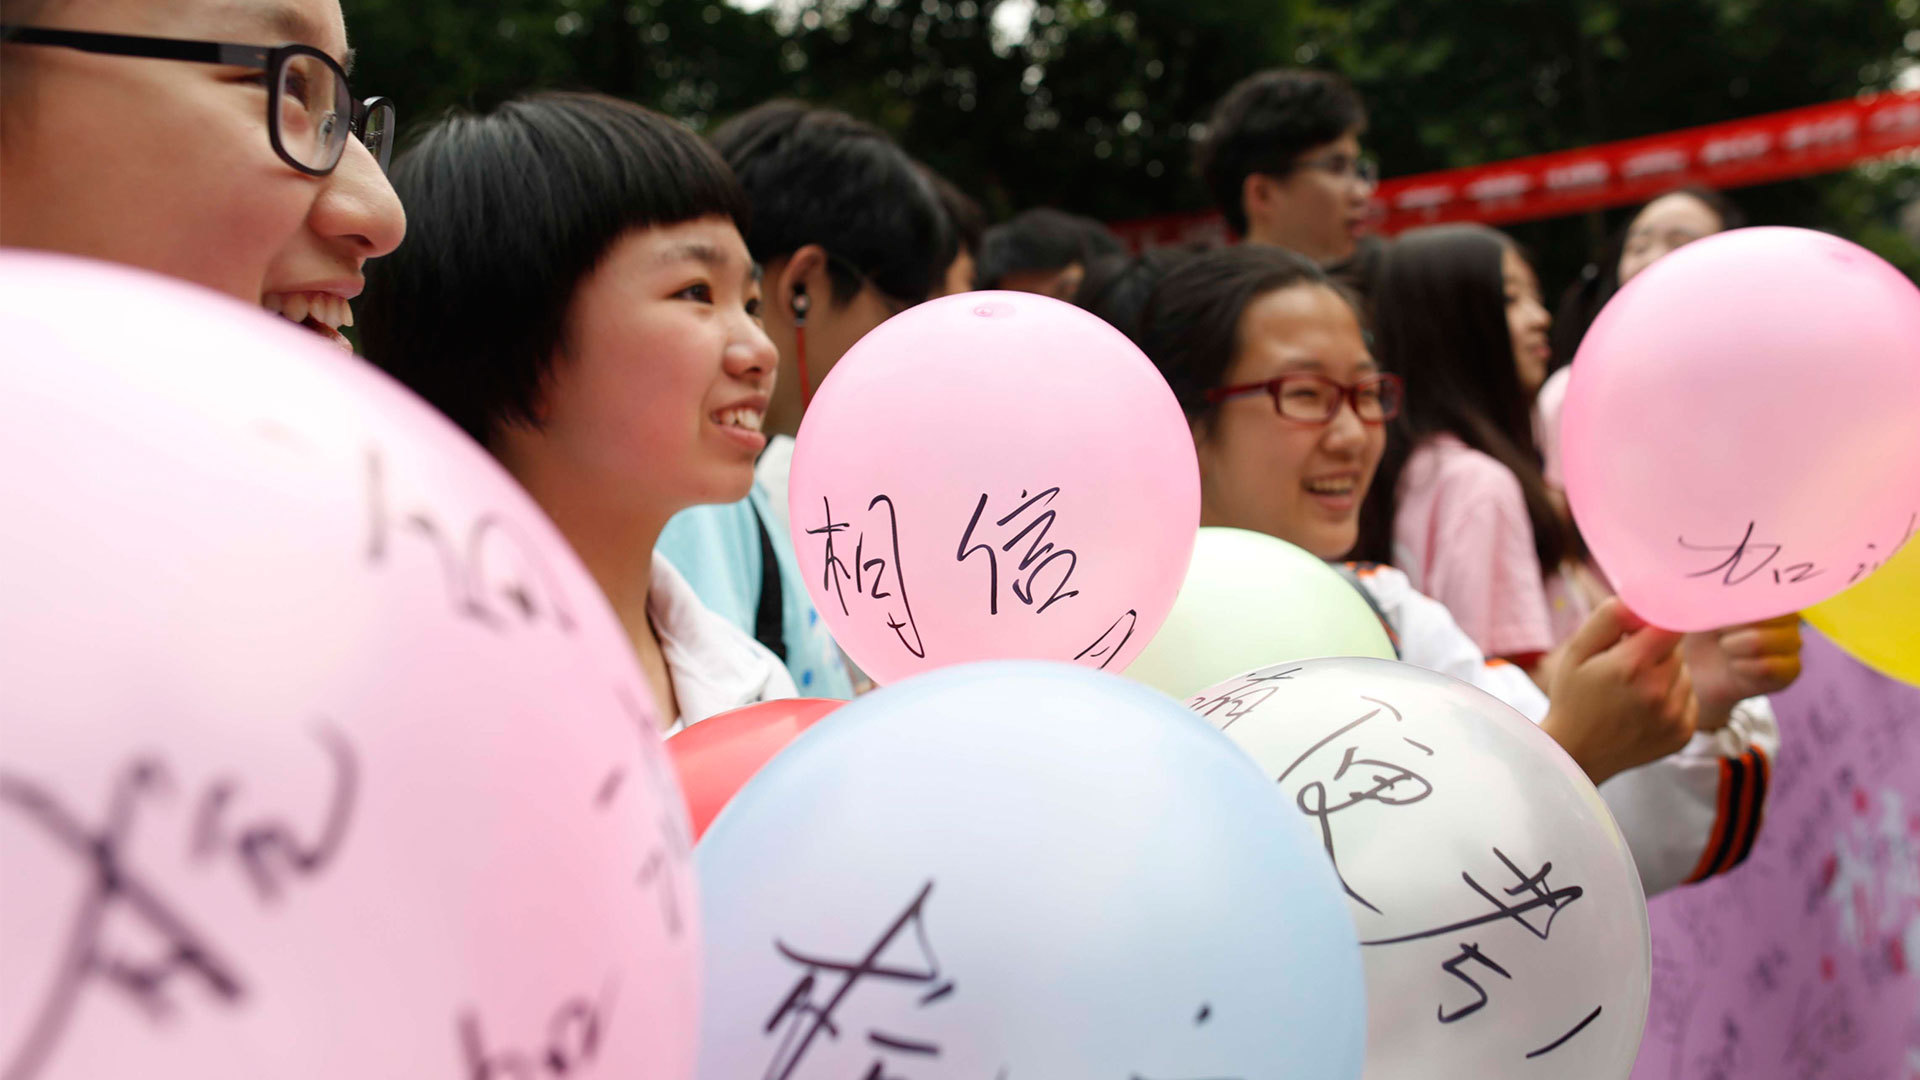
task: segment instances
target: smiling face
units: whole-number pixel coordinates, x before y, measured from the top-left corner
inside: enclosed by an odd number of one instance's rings
[[[365,145],[351,138],[339,167],[328,177],[310,177],[285,164],[270,146],[264,72],[237,67],[86,53],[58,46],[5,45],[6,88],[0,95],[0,244],[56,251],[130,264],[192,281],[277,311],[343,344],[334,327],[350,321],[346,300],[359,293],[363,263],[398,246],[406,224],[399,202]],[[341,9],[334,0],[67,0],[45,5],[35,24],[83,31],[268,45],[300,43],[317,47],[345,65],[350,59]]]
[[[1516,369],[1523,387],[1529,396],[1536,393],[1544,382],[1551,353],[1549,337],[1551,318],[1542,301],[1537,279],[1524,257],[1510,245],[1504,249],[1502,257],[1502,275],[1506,316]]]
[[[512,426],[499,435],[501,459],[539,496],[558,491],[574,492],[573,500],[659,518],[693,505],[736,501],[748,494],[757,455],[767,444],[760,430],[773,385],[776,355],[759,321],[760,283],[744,243],[730,218],[713,217],[628,232],[579,286],[569,308],[567,334],[539,402],[540,427]]]
[[[1347,402],[1328,424],[1308,424],[1279,416],[1271,396],[1263,393],[1231,398],[1195,424],[1195,441],[1202,472],[1202,525],[1232,527],[1268,533],[1330,560],[1345,554],[1356,542],[1359,510],[1384,449],[1384,428],[1362,423]],[[1235,356],[1221,383],[1227,386],[1258,382],[1293,372],[1317,373],[1347,386],[1379,371],[1365,344],[1355,312],[1340,296],[1324,286],[1309,284],[1282,288],[1255,299],[1242,314]]]

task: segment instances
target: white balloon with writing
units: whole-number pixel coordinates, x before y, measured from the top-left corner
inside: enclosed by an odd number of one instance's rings
[[[75,259],[0,255],[0,398],[9,405],[0,448],[0,974],[0,1076],[8,1080],[197,1080],[685,1078],[693,1067],[700,933],[686,822],[644,682],[604,600],[543,514],[470,439],[377,372],[280,320],[184,285]]]
[[[1559,1080],[1619,1080],[1629,1073],[1645,1026],[1651,983],[1648,915],[1640,881],[1624,839],[1594,786],[1552,739],[1511,708],[1472,686],[1406,663],[1342,657],[1268,667],[1205,690],[1188,703],[1249,752],[1277,782],[1287,805],[1307,819],[1338,873],[1362,942],[1368,994],[1367,1080],[1496,1080],[1531,1077]]]

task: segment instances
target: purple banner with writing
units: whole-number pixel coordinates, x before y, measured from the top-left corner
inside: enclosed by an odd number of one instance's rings
[[[1885,678],[1857,663],[1808,628],[1802,678],[1773,700],[1783,736],[1762,833],[1747,863],[1726,877],[1667,893],[1652,902],[1653,996],[1647,1031],[1631,1080],[1920,1080],[1920,689]]]

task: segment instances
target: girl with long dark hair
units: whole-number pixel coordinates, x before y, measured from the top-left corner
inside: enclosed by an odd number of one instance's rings
[[[1484,651],[1534,671],[1549,652],[1576,630],[1598,597],[1581,588],[1569,565],[1576,543],[1550,495],[1532,420],[1533,397],[1546,377],[1549,320],[1532,270],[1513,242],[1494,230],[1474,224],[1415,230],[1398,239],[1384,260],[1375,295],[1377,346],[1383,365],[1408,381],[1408,403],[1391,435],[1365,512],[1359,548],[1362,557],[1401,566],[1417,588],[1443,602]]]

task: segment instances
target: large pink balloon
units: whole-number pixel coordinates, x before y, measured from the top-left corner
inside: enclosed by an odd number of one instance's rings
[[[0,253],[0,507],[0,1061],[7,1079],[690,1076],[696,1031],[699,924],[684,812],[638,670],[605,602],[549,523],[496,465],[446,421],[373,370],[279,319],[183,285],[96,263]]]
[[[1824,234],[1789,228],[1753,228],[1720,234],[1683,247],[1637,276],[1600,313],[1575,358],[1561,425],[1566,484],[1576,520],[1601,565],[1632,609],[1655,624],[1686,632],[1742,623],[1796,611],[1836,594],[1880,564],[1920,526],[1920,290],[1888,264],[1858,246]]]
[[[1186,420],[1164,380],[1124,335],[1082,309],[1032,293],[975,292],[924,303],[886,322],[854,346],[825,380],[804,418],[793,456],[790,495],[792,535],[813,601],[850,657],[880,684],[949,664],[1004,658],[1059,659],[1119,673],[1137,655],[1164,619],[1183,581],[1199,524],[1198,469]]]

